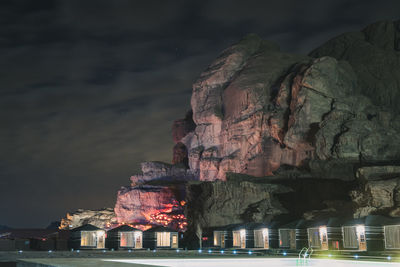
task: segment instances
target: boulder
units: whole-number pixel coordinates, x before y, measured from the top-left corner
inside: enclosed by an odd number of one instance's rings
[[[392,216],[397,214],[400,206],[400,178],[393,179],[372,181],[366,181],[366,183],[360,186],[358,190],[351,191],[352,200],[355,206],[354,213],[354,217],[361,217],[372,214],[379,213],[384,213]]]

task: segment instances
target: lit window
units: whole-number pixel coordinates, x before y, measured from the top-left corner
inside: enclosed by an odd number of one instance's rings
[[[400,225],[391,225],[389,226],[384,226],[385,243],[385,247],[388,249],[400,249]]]
[[[240,247],[241,244],[240,239],[240,231],[233,231],[233,246],[236,247]]]
[[[96,232],[94,231],[82,231],[81,234],[81,246],[92,247],[96,247]]]
[[[214,246],[220,246],[221,244],[221,232],[219,231],[214,231]]]
[[[265,229],[255,230],[254,231],[255,247],[260,248],[268,248],[269,244],[268,237],[268,230],[267,228],[263,228]]]
[[[158,232],[156,233],[157,239],[157,246],[160,247],[170,247],[171,240],[170,239],[170,233],[168,232]]]
[[[120,232],[120,246],[123,247],[134,247],[134,232]]]

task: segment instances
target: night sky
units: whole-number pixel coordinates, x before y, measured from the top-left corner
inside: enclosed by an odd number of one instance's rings
[[[295,53],[306,53],[339,33],[359,30],[369,24],[382,19],[399,19],[400,1],[364,1],[325,0],[301,1],[297,0],[261,1],[120,1],[116,0],[102,1],[67,0],[63,1],[2,1],[0,6],[0,224],[18,227],[44,227],[78,208],[95,209],[114,206],[117,191],[121,185],[129,185],[129,177],[139,171],[139,162],[153,160],[170,162],[172,157],[171,123],[176,119],[182,118],[190,107],[191,85],[196,78],[220,52],[249,33],[256,33],[262,37],[277,42],[283,50]]]

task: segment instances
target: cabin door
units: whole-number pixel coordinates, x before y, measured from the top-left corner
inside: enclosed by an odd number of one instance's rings
[[[102,249],[105,248],[105,233],[102,231],[98,231],[97,234],[97,247],[98,249]]]
[[[240,231],[240,244],[242,249],[246,248],[246,235],[245,231]]]
[[[142,248],[142,233],[140,232],[135,232],[134,236],[135,238],[135,248],[138,249]]]
[[[321,247],[321,250],[327,250],[329,249],[328,240],[327,229],[325,227],[321,227],[320,230]]]
[[[290,243],[290,249],[296,249],[296,230],[293,229],[289,231]]]
[[[366,238],[365,233],[365,229],[360,227],[357,228],[357,232],[358,246],[360,251],[366,251],[367,249]]]
[[[171,240],[172,240],[171,244],[171,248],[176,248],[177,250],[178,246],[178,233],[171,233]]]
[[[263,229],[262,231],[263,237],[264,249],[269,249],[269,240],[268,229]]]

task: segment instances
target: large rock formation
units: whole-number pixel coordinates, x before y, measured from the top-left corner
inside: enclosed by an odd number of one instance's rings
[[[191,105],[192,109],[184,118],[173,123],[173,165],[156,162],[142,163],[142,175],[131,176],[132,185],[119,190],[115,211],[119,222],[171,223],[173,214],[183,215],[184,209],[191,229],[250,221],[258,222],[285,218],[292,219],[303,217],[308,219],[335,216],[357,217],[373,214],[400,215],[400,166],[400,105],[400,41],[400,22],[381,22],[369,26],[361,32],[345,34],[333,39],[314,51],[308,56],[294,55],[282,52],[274,43],[262,40],[255,35],[250,35],[226,50],[203,72],[193,86]]]
[[[298,167],[307,166],[311,160],[343,159],[347,161],[387,161],[399,159],[400,141],[398,115],[374,104],[366,94],[361,94],[359,79],[352,66],[346,61],[339,61],[331,57],[323,57],[315,59],[283,53],[275,46],[252,34],[224,52],[200,77],[193,87],[192,101],[193,119],[196,124],[196,128],[177,141],[185,145],[189,155],[189,165],[192,172],[198,174],[201,181],[225,180],[227,172],[241,173],[260,177],[270,175],[282,165],[289,165]],[[398,92],[399,88],[393,91]]]

